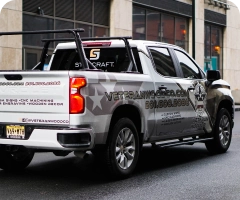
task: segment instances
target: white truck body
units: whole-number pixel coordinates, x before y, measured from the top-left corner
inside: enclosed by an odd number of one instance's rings
[[[94,150],[97,145],[108,145],[111,130],[118,118],[129,118],[134,124],[139,135],[140,145],[144,143],[152,143],[177,139],[184,144],[183,138],[193,137],[193,142],[209,141],[214,139],[213,131],[217,120],[219,108],[226,108],[230,116],[229,120],[232,128],[234,115],[234,103],[229,84],[220,79],[210,82],[206,79],[205,74],[189,55],[182,49],[176,46],[157,42],[129,40],[129,44],[138,56],[134,55],[139,72],[126,72],[126,70],[110,71],[118,66],[121,55],[109,57],[110,53],[102,53],[109,50],[116,52],[120,49],[125,49],[125,42],[113,40],[99,41],[87,41],[83,42],[86,56],[94,66],[102,71],[83,70],[80,62],[73,59],[77,48],[75,42],[59,44],[56,48],[48,67],[43,71],[6,71],[0,72],[0,145],[13,146],[22,146],[35,150],[39,149],[57,151],[81,151]],[[176,72],[176,76],[160,74],[157,68],[158,60],[156,56],[159,51],[165,60],[160,62],[166,64],[166,70],[173,65]],[[71,111],[73,97],[82,107],[81,111]],[[188,60],[183,64],[195,66],[187,71],[184,65],[180,62],[181,56]],[[185,77],[184,72],[196,74],[198,77]],[[81,86],[76,86],[74,80],[83,81]],[[65,66],[73,68],[69,70],[57,69]],[[69,50],[69,57],[64,60],[64,55]],[[103,54],[105,61],[98,61]],[[179,143],[169,143],[169,147]],[[72,58],[74,63],[69,63]],[[125,148],[124,145],[118,148]],[[62,65],[63,61],[67,64]],[[120,158],[124,160],[125,156]]]

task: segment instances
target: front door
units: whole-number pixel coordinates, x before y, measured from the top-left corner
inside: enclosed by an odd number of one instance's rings
[[[184,52],[179,50],[173,50],[174,53],[178,62],[179,68],[181,69],[182,77],[182,78],[177,81],[179,85],[181,85],[182,88],[188,92],[189,103],[194,110],[195,113],[192,120],[190,120],[191,126],[189,130],[192,133],[200,134],[202,133],[211,132],[212,128],[212,125],[210,117],[208,112],[207,111],[206,102],[207,94],[206,83],[205,85],[206,80],[201,72],[201,71],[194,61]]]

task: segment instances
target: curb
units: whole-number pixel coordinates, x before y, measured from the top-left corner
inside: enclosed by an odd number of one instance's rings
[[[235,108],[235,112],[238,111],[240,111],[240,108]]]

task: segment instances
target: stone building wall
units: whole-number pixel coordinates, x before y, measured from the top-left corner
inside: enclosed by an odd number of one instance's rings
[[[22,69],[22,36],[18,35],[20,36],[1,36],[0,39],[0,69],[3,70],[13,70]],[[22,31],[22,0],[14,0],[9,2],[5,5],[1,11],[0,16],[0,30],[1,32],[12,31]]]
[[[240,104],[240,19],[240,14],[239,10],[234,3],[230,2],[229,1],[230,6],[230,10],[227,11],[227,27],[224,32],[224,50],[223,55],[224,53],[223,68],[223,77],[226,81],[230,83],[232,91],[232,93],[237,103]]]
[[[131,36],[132,34],[132,0],[111,0],[110,19],[110,36]]]

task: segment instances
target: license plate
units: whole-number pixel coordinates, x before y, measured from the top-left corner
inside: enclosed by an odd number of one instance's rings
[[[25,137],[25,128],[24,126],[16,125],[7,125],[6,128],[6,136],[7,138],[16,139],[24,139]]]

